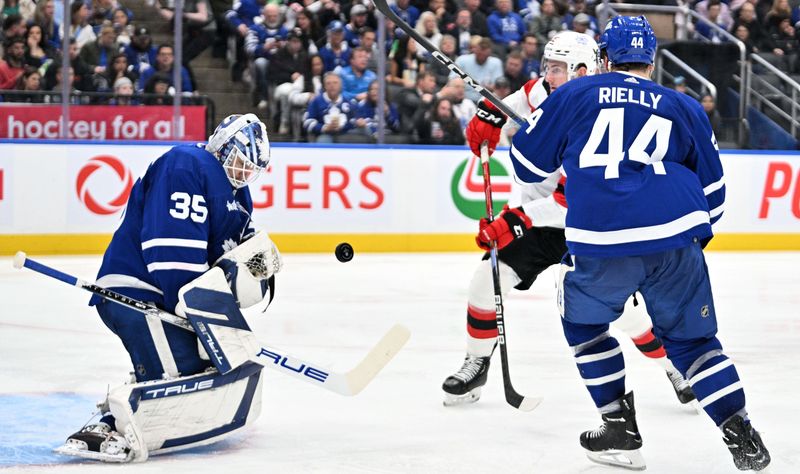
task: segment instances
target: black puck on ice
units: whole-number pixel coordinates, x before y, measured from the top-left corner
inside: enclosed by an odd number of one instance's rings
[[[338,260],[344,263],[348,262],[353,259],[354,253],[354,248],[348,243],[344,242],[337,245],[335,251],[335,255]]]

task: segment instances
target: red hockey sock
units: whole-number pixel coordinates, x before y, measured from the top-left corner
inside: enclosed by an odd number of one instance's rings
[[[657,339],[651,329],[644,334],[636,338],[632,338],[632,339],[638,350],[648,357],[655,359],[666,357],[666,353],[662,343],[658,338]]]
[[[485,339],[496,338],[498,334],[495,310],[484,310],[468,305],[467,318],[467,331],[470,336],[477,339]]]

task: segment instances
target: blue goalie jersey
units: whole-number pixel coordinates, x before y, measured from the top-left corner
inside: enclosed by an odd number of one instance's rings
[[[535,183],[543,180],[562,166],[567,177],[565,191],[568,208],[565,233],[570,254],[602,257],[642,255],[687,246],[694,241],[711,239],[711,226],[722,214],[725,192],[723,173],[716,141],[709,122],[700,104],[690,97],[633,74],[615,72],[572,80],[553,92],[528,119],[528,124],[516,133],[512,141],[511,156],[517,179],[525,183]]]
[[[221,165],[213,155],[199,146],[181,145],[173,148],[152,163],[145,174],[133,186],[123,219],[105,253],[96,284],[134,298],[151,302],[168,311],[174,311],[179,289],[209,269],[222,254],[236,246],[254,232],[251,226],[252,200],[247,186],[234,191]],[[99,303],[99,297],[94,297],[90,304]]]

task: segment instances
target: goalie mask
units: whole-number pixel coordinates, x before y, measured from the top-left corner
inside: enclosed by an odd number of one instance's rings
[[[255,180],[261,171],[268,165],[270,158],[270,148],[265,125],[253,113],[243,115],[230,115],[221,122],[210,137],[205,149],[215,155],[222,165],[231,184],[236,189],[240,188]]]
[[[581,66],[585,66],[587,70],[587,75],[595,75],[599,70],[599,49],[597,43],[589,36],[585,34],[572,31],[563,31],[558,33],[546,44],[543,55],[544,60],[543,65],[546,70],[549,61],[564,62],[567,66],[567,80],[574,79],[577,71]]]

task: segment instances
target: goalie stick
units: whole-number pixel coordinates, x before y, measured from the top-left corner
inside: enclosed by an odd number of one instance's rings
[[[344,373],[331,371],[320,366],[261,343],[260,351],[252,356],[252,361],[258,364],[342,395],[353,396],[361,392],[400,350],[411,336],[409,330],[400,324],[395,324],[354,368]],[[17,252],[13,261],[14,267],[20,269],[24,267],[36,272],[50,277],[100,296],[112,302],[122,305],[189,331],[194,331],[190,323],[185,319],[165,311],[153,305],[128,297],[65,273],[28,258],[24,252]]]
[[[477,81],[459,67],[448,57],[395,13],[388,4],[387,0],[372,0],[376,8],[418,43],[426,49],[431,55],[452,72],[459,76],[464,82],[473,88],[482,96],[510,118],[521,126],[525,126],[527,122],[524,118],[519,115],[489,90],[480,85]]]
[[[492,242],[490,253],[490,259],[492,272],[495,307],[495,313],[498,331],[498,343],[500,351],[504,390],[505,397],[508,404],[522,411],[532,411],[541,403],[542,397],[529,397],[519,394],[514,388],[511,382],[505,335],[503,297],[501,291],[496,242]],[[489,160],[488,145],[485,141],[481,147],[481,162],[483,174],[487,220],[490,224],[494,219]]]

